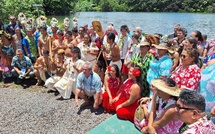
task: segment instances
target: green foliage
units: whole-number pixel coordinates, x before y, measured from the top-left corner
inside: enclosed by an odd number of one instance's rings
[[[22,12],[28,17],[36,17],[38,13],[36,8],[32,5],[35,4],[42,4],[43,2],[43,0],[4,0],[0,1],[0,18],[3,18],[3,20],[7,20],[8,16],[11,15],[17,16],[20,12]],[[43,8],[39,7],[39,13],[44,15],[45,14]]]

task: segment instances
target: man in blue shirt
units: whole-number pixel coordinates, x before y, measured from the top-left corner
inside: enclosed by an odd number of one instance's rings
[[[99,105],[100,105],[102,101],[101,86],[101,80],[99,76],[99,75],[92,71],[92,63],[91,63],[87,61],[83,66],[83,72],[80,73],[77,78],[76,88],[75,99],[75,104],[77,108],[78,106],[78,97],[83,98],[85,102],[80,106],[82,107],[88,105],[89,103],[88,97],[94,97],[94,106],[93,104],[94,109],[97,109]]]
[[[11,65],[13,67],[12,72],[13,76],[17,78],[22,79],[27,77],[31,77],[32,79],[34,76],[34,74],[33,69],[34,71],[33,65],[30,59],[26,56],[24,56],[23,51],[21,49],[17,49],[16,52],[16,56],[13,57]]]
[[[9,15],[9,19],[10,23],[6,26],[6,30],[8,34],[9,33],[12,35],[16,34],[15,33],[15,28],[19,26],[18,25],[16,22],[16,18],[15,17],[11,15],[10,17]]]

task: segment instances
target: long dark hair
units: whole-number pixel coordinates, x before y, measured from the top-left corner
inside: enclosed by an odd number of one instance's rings
[[[111,65],[111,67],[113,67],[116,71],[116,77],[119,78],[120,78],[120,72],[118,66],[115,64]]]
[[[140,75],[136,77],[136,82],[139,86],[141,90],[140,95],[143,96],[143,92],[144,88],[143,90],[142,76],[142,71],[140,67],[136,65],[137,66],[132,67],[135,69],[138,69],[140,71]]]

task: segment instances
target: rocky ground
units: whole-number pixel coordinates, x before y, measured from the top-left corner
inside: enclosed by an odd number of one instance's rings
[[[110,114],[106,114],[101,106],[98,110],[93,110],[92,104],[81,109],[74,106],[74,98],[67,100],[56,100],[56,96],[53,94],[47,93],[47,89],[43,88],[28,88],[24,89],[20,86],[13,86],[9,88],[0,88],[0,134],[13,134],[17,133],[24,134],[38,133],[59,134],[83,134],[87,132],[99,124],[103,121],[113,115]],[[84,100],[79,100],[80,105]]]

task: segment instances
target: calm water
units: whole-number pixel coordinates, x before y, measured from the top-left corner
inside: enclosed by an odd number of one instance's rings
[[[215,14],[210,14],[178,13],[144,13],[140,12],[136,13],[132,12],[79,12],[74,15],[75,16],[79,19],[78,22],[79,26],[80,26],[86,23],[90,26],[92,21],[96,20],[100,21],[104,29],[108,28],[107,27],[108,23],[113,23],[116,30],[119,31],[121,25],[126,24],[128,25],[130,30],[133,31],[133,29],[137,26],[143,27],[142,28],[144,33],[160,33],[164,35],[173,32],[173,28],[176,23],[180,24],[187,29],[189,35],[192,31],[197,30],[201,31],[203,35],[204,34],[208,35],[208,39],[210,39],[215,38]],[[65,17],[63,16],[59,17],[60,22]],[[74,16],[70,16],[71,19]]]

